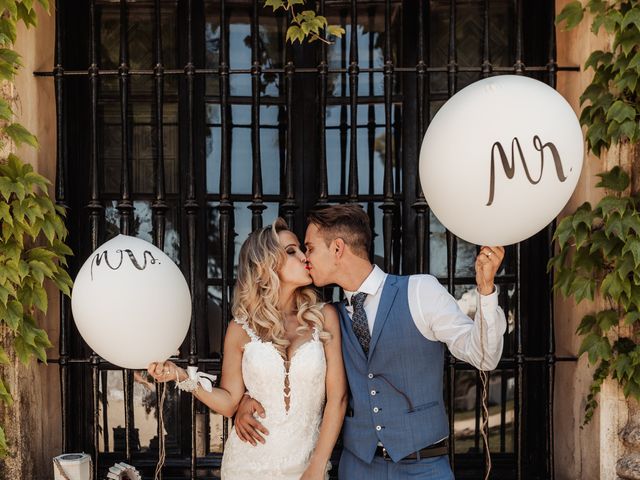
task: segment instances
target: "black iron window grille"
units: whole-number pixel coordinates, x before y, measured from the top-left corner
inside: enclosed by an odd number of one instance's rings
[[[282,215],[297,234],[303,235],[305,213],[319,203],[360,202],[370,215],[375,240],[370,257],[386,271],[406,274],[428,272],[438,277],[472,315],[475,247],[452,236],[430,212],[416,177],[420,140],[436,110],[455,92],[479,78],[506,73],[532,76],[555,86],[557,71],[571,69],[555,64],[554,1],[495,0],[365,1],[311,0],[307,3],[347,30],[345,37],[330,44],[292,45],[285,43],[287,17],[262,7],[262,2],[244,0],[57,0],[54,70],[35,74],[54,77],[57,114],[57,202],[69,210],[70,240],[77,254],[71,267],[76,271],[92,250],[118,232],[139,236],[155,243],[179,264],[194,295],[191,330],[181,349],[180,363],[219,373],[239,245],[248,232]],[[157,399],[165,387],[152,385],[142,372],[121,371],[89,350],[73,327],[68,300],[62,300],[59,363],[62,401],[64,451],[81,450],[92,452],[96,476],[117,461],[128,460],[148,475],[153,471],[161,441],[169,452],[163,478],[216,478],[229,423],[170,386],[165,407],[165,432],[157,424]],[[550,254],[550,229],[509,249],[499,277],[500,299],[509,321],[503,358],[490,380],[490,444],[495,478],[553,479],[553,387],[555,362],[568,359],[555,355],[550,280],[544,269]],[[448,358],[445,391],[450,417],[452,462],[457,478],[480,478],[485,467],[480,436],[480,394],[478,374],[468,364]],[[324,290],[326,298],[339,298],[337,288]]]

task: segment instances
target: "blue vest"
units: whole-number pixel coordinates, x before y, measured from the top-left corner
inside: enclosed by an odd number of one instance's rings
[[[343,425],[343,446],[366,463],[372,462],[379,441],[383,444],[394,463],[410,454],[441,440],[449,435],[448,422],[443,399],[443,377],[444,347],[442,343],[428,340],[419,332],[411,316],[408,300],[408,276],[387,275],[373,328],[368,357],[364,353],[352,329],[352,322],[347,313],[344,302],[336,303],[340,316],[343,356],[350,389],[349,410]]]

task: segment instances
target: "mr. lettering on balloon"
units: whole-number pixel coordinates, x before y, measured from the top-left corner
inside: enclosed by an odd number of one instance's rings
[[[497,141],[493,144],[491,151],[491,158],[489,188],[489,198],[486,206],[491,206],[493,202],[495,193],[495,153],[498,152],[504,171],[508,179],[512,179],[515,174],[515,168],[516,164],[515,151],[516,147],[528,181],[533,185],[538,184],[542,178],[544,166],[545,156],[544,150],[548,149],[552,156],[559,182],[564,182],[567,178],[564,172],[562,162],[557,147],[551,142],[543,143],[536,134],[533,138],[533,146],[540,154],[540,174],[537,179],[533,178],[529,169],[521,146],[517,137],[514,137],[511,143],[511,160],[508,159],[505,151],[501,143]]]

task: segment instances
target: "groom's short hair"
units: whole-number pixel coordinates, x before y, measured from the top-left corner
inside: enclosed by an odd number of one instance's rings
[[[320,234],[324,239],[327,245],[333,240],[340,237],[355,253],[365,258],[368,258],[371,245],[372,235],[369,217],[362,207],[358,204],[345,204],[333,205],[312,210],[308,215],[308,223],[316,225],[320,229]]]

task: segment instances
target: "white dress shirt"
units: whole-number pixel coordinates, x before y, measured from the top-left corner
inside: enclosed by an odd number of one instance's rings
[[[497,291],[489,295],[476,295],[478,304],[474,321],[462,311],[457,302],[439,282],[436,278],[430,275],[410,275],[408,283],[408,301],[411,315],[417,328],[426,339],[445,343],[453,356],[471,364],[482,371],[495,369],[501,357],[503,346],[503,337],[507,324],[503,310],[498,306]],[[372,333],[377,312],[387,274],[375,265],[373,270],[356,292],[344,291],[348,301],[347,310],[350,316],[354,313],[350,304],[351,296],[358,292],[363,292],[367,294],[364,304],[370,333]]]

